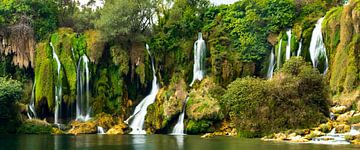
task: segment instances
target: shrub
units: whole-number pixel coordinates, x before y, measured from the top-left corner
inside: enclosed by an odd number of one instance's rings
[[[222,98],[222,107],[227,109],[229,116],[239,130],[241,136],[252,137],[258,137],[271,132],[276,132],[287,129],[303,128],[313,126],[321,122],[325,115],[328,114],[327,88],[324,83],[322,75],[315,69],[314,69],[300,57],[296,57],[289,60],[285,63],[283,68],[280,72],[276,74],[272,80],[265,80],[249,77],[238,79],[230,84]]]

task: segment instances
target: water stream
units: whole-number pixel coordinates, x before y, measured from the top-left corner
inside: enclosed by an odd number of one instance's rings
[[[55,51],[55,49],[52,43],[50,41],[50,45],[52,49],[53,55],[53,59],[56,61],[57,65],[57,81],[55,83],[55,105],[54,120],[54,124],[59,124],[59,118],[61,107],[62,99],[61,101],[62,95],[62,91],[61,80],[60,73],[61,67],[61,63]]]
[[[36,119],[37,117],[35,106],[35,89],[36,81],[35,79],[33,85],[32,90],[31,99],[29,104],[28,107],[27,115],[29,119]]]
[[[77,68],[77,92],[76,111],[76,120],[83,121],[89,121],[87,120],[91,119],[90,114],[91,110],[89,105],[90,97],[90,92],[89,83],[90,79],[89,64],[89,60],[87,56],[85,55],[83,55],[79,60]]]
[[[146,134],[146,132],[144,129],[144,125],[145,117],[147,113],[147,109],[150,104],[154,103],[159,89],[159,85],[157,83],[156,70],[155,72],[154,62],[152,58],[151,61],[151,62],[153,74],[152,88],[150,94],[143,99],[136,107],[134,113],[124,122],[127,123],[131,120],[132,120],[130,127],[133,130],[129,133],[132,134]],[[149,50],[149,46],[147,44],[146,47],[147,51],[151,58],[151,54]]]
[[[198,39],[194,44],[194,61],[193,74],[193,78],[191,83],[190,86],[191,87],[194,83],[197,80],[201,81],[203,79],[204,75],[205,62],[206,50],[206,45],[204,39],[203,41],[202,33],[198,33]]]
[[[186,109],[186,104],[188,100],[188,97],[187,97],[183,104],[183,106],[181,114],[179,116],[178,121],[174,128],[172,132],[172,135],[183,135],[185,134],[184,129],[184,121]]]
[[[325,75],[326,74],[328,67],[328,60],[325,46],[323,42],[323,38],[322,33],[321,26],[324,18],[320,18],[317,22],[312,34],[309,51],[312,63],[314,68],[317,68],[320,63],[324,65],[323,68],[319,68],[320,70],[321,73],[322,71]]]

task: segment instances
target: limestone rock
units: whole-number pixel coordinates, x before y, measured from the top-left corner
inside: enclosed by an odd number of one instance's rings
[[[71,123],[71,127],[72,127],[69,131],[69,132],[67,133],[76,135],[79,134],[93,134],[97,132],[97,127],[95,122],[93,121],[83,122],[75,121]]]
[[[207,133],[203,135],[202,134],[201,138],[211,138],[215,136],[213,133]]]
[[[125,124],[118,124],[120,125],[116,125],[109,129],[106,133],[107,134],[116,135],[120,135],[125,134],[125,129],[126,131],[127,127]]]
[[[335,106],[331,108],[330,107],[330,111],[334,113],[335,114],[341,114],[346,112],[347,108],[346,106]]]
[[[347,112],[338,116],[336,121],[343,122],[347,121],[347,120],[353,116],[355,112],[354,110]]]

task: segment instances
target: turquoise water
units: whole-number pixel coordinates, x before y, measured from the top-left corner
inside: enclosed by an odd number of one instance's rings
[[[277,142],[264,142],[258,139],[246,139],[230,137],[219,137],[208,139],[203,139],[198,136],[181,136],[159,135],[80,135],[76,136],[68,135],[55,136],[49,135],[0,135],[0,150],[67,150],[71,149],[88,150],[180,150],[184,149],[189,150],[351,150],[360,149],[360,146],[352,145],[325,145],[305,144]]]

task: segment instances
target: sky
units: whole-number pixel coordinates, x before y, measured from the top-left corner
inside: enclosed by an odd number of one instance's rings
[[[231,4],[239,0],[209,0],[216,5],[225,4]],[[79,0],[82,5],[87,3],[89,0]],[[102,5],[100,4],[102,3],[97,0],[97,5]]]

